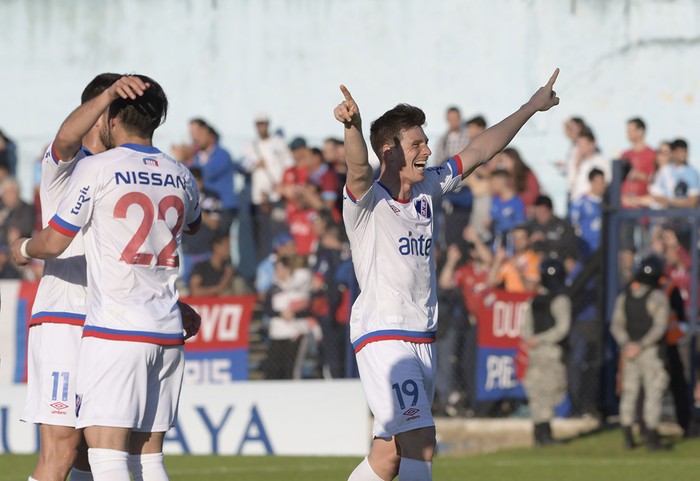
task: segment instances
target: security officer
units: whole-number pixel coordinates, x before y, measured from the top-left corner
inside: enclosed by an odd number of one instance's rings
[[[659,285],[663,272],[663,262],[657,256],[648,256],[641,261],[635,273],[633,281],[617,298],[611,326],[611,333],[621,350],[622,362],[622,392],[620,402],[620,418],[624,434],[624,445],[627,450],[635,447],[632,429],[637,399],[643,386],[644,392],[644,400],[643,417],[647,432],[647,444],[650,451],[667,448],[660,443],[657,429],[660,421],[663,395],[667,387],[669,378],[664,366],[664,342],[670,309],[669,300]]]
[[[521,339],[528,349],[528,364],[524,380],[524,385],[527,392],[534,425],[534,439],[536,447],[558,443],[552,436],[550,421],[554,416],[555,407],[563,400],[567,387],[566,370],[563,358],[564,352],[563,346],[570,329],[572,313],[571,300],[564,291],[566,274],[564,266],[558,259],[544,259],[540,265],[540,286],[537,294],[531,301],[526,309],[521,332]]]

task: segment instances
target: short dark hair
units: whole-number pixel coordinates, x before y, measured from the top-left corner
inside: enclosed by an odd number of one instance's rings
[[[329,142],[333,144],[335,147],[344,146],[344,141],[338,138],[334,137],[329,137],[325,139],[324,142]]]
[[[594,168],[589,172],[588,177],[589,182],[593,180],[594,178],[598,176],[603,176],[604,178],[604,173],[601,169],[595,168]]]
[[[584,126],[578,136],[580,138],[585,138],[594,143],[596,142],[595,136],[593,132],[590,128]]]
[[[381,151],[382,147],[387,144],[391,145],[395,144],[401,130],[424,126],[426,121],[425,114],[420,108],[407,104],[398,104],[397,106],[386,112],[372,123],[370,129],[370,141],[372,148],[379,158],[380,162],[383,162]]]
[[[512,233],[519,230],[525,231],[528,236],[530,235],[530,229],[528,225],[526,224],[521,224],[517,225],[511,229],[510,233]]]
[[[190,120],[191,125],[192,124],[195,124],[201,127],[208,127],[208,123],[203,119],[201,118],[194,118]]]
[[[534,203],[535,206],[545,206],[549,208],[551,210],[553,210],[553,205],[552,201],[550,197],[545,195],[541,195],[536,198],[536,199]]]
[[[147,138],[152,137],[154,130],[164,122],[167,116],[168,102],[167,98],[162,88],[155,80],[143,75],[134,75],[146,83],[151,85],[142,94],[135,99],[127,99],[119,98],[112,103],[109,108],[109,114],[110,118],[118,118],[128,132]]]
[[[486,128],[487,123],[485,119],[482,115],[478,115],[470,119],[465,122],[465,125],[469,126],[470,125],[475,125],[482,128]]]
[[[582,129],[586,127],[585,121],[580,117],[574,116],[569,119],[569,121],[575,123],[578,127]]]
[[[678,138],[671,142],[670,146],[671,150],[683,149],[687,150],[688,148],[688,144],[686,140],[681,138]]]
[[[644,121],[640,118],[636,117],[631,119],[626,123],[630,124],[634,124],[636,128],[646,131],[646,125]]]
[[[461,113],[460,109],[456,106],[453,105],[453,106],[448,107],[447,112],[447,113],[451,112],[455,112],[461,115]]]
[[[103,73],[98,75],[90,81],[81,94],[81,103],[83,104],[91,100],[99,95],[123,76],[116,73]]]

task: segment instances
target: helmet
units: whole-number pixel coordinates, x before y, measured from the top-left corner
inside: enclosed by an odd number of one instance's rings
[[[541,285],[549,291],[556,291],[565,288],[566,274],[565,268],[563,264],[560,260],[552,258],[547,258],[540,263],[539,269]]]
[[[635,271],[634,280],[640,283],[655,287],[659,285],[660,280],[664,273],[664,263],[662,259],[656,255],[649,255],[642,259],[639,263]]]

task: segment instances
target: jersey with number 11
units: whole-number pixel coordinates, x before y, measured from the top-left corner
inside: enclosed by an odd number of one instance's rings
[[[181,317],[176,303],[178,296],[175,285],[179,264],[177,249],[184,229],[192,228],[201,220],[197,186],[187,168],[153,147],[133,144],[125,144],[114,149],[82,160],[76,167],[65,196],[49,225],[65,235],[72,236],[83,230],[88,273],[88,306],[83,336],[124,341],[147,342],[165,345],[176,345],[183,343]]]

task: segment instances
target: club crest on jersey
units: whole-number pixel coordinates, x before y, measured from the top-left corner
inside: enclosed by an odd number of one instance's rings
[[[427,199],[423,198],[419,198],[414,204],[416,210],[419,215],[426,218],[431,218],[431,209]]]
[[[146,157],[142,159],[144,164],[147,165],[151,166],[158,167],[158,161],[154,158],[150,157]]]

